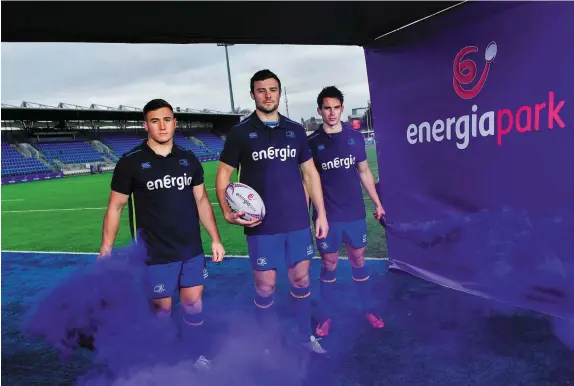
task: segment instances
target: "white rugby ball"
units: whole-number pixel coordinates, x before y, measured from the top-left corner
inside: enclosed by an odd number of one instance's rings
[[[259,194],[251,187],[243,183],[235,182],[228,185],[226,189],[226,197],[228,204],[233,212],[243,212],[245,213],[241,218],[249,221],[257,219],[262,220],[265,216],[265,206],[263,201]]]

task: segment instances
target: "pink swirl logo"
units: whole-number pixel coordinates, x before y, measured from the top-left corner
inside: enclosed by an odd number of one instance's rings
[[[454,60],[453,71],[453,87],[458,96],[464,99],[473,99],[482,89],[486,81],[490,68],[491,64],[496,56],[497,52],[497,44],[494,42],[490,42],[485,51],[485,65],[479,80],[472,88],[468,89],[462,87],[468,85],[474,81],[477,74],[477,67],[475,62],[471,59],[462,59],[467,55],[478,51],[477,46],[469,46],[465,47],[459,51]]]

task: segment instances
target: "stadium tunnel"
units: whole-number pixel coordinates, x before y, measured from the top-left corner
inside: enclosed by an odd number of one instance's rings
[[[398,55],[408,49],[421,44],[432,37],[453,36],[451,31],[471,25],[478,20],[497,17],[510,19],[511,12],[537,16],[541,14],[534,4],[518,2],[485,3],[479,2],[330,2],[283,2],[262,3],[258,2],[181,2],[166,3],[144,2],[132,8],[123,3],[56,3],[52,2],[40,3],[8,2],[3,5],[2,42],[56,42],[184,44],[205,43],[254,44],[355,45],[366,49],[371,99],[376,99],[374,88],[381,87],[382,81],[375,81],[375,64],[384,51]],[[506,290],[495,294],[483,294],[568,320],[573,320],[572,299],[564,297],[551,303],[536,301],[538,295],[522,294],[508,299]],[[458,198],[455,186],[452,192],[436,199],[447,200],[454,210],[472,211],[480,206],[481,197],[474,198],[477,204],[468,203],[469,197]],[[390,209],[416,207],[402,198],[382,198]],[[549,14],[572,15],[572,4],[554,4]],[[390,234],[390,253],[406,253],[406,247]],[[145,23],[141,20],[154,20],[161,7],[169,12],[169,22]],[[94,20],[106,20],[106,22],[88,23],[81,17],[68,17],[72,14],[89,15]],[[414,268],[409,272],[435,282],[442,282],[435,276],[422,274]],[[19,113],[17,109],[3,109],[6,119]],[[388,151],[378,156],[379,163],[386,164],[390,156]],[[438,218],[434,207],[426,218]],[[432,182],[424,180],[420,186],[428,189]],[[456,286],[459,291],[474,293],[463,286]],[[460,252],[451,252],[451,259],[460,258]],[[373,102],[374,120],[379,107]],[[532,180],[525,175],[523,179],[530,185]],[[91,114],[94,112],[80,111],[74,114]],[[190,24],[189,19],[200,12],[202,17],[194,17]],[[477,263],[467,260],[474,270]],[[562,28],[563,24],[557,22],[552,25]],[[38,110],[38,115],[52,112]],[[394,161],[405,155],[399,152]],[[561,293],[573,291],[553,289]],[[424,67],[424,61],[418,58],[418,62]],[[452,73],[448,81],[452,88]],[[536,291],[534,283],[532,289],[524,291]],[[561,202],[562,198],[549,201]],[[437,268],[437,272],[448,268]],[[469,29],[468,34],[477,32]]]

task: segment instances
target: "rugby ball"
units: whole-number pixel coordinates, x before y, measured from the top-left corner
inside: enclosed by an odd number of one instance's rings
[[[230,207],[233,212],[243,212],[245,213],[241,218],[248,221],[257,219],[262,220],[265,216],[265,206],[263,201],[259,194],[251,187],[243,183],[235,182],[228,185],[226,189],[226,199]]]

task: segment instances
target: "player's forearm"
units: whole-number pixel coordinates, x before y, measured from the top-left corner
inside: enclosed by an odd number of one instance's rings
[[[307,190],[306,184],[303,184],[305,196],[306,202],[308,207],[308,211],[310,208],[309,194]]]
[[[212,206],[209,200],[208,196],[203,196],[198,205],[198,212],[200,220],[202,224],[208,233],[211,238],[213,242],[221,243],[220,235],[218,230],[214,213]]]
[[[325,216],[326,214],[322,189],[320,177],[317,171],[310,171],[305,175],[305,179],[306,191],[310,197],[318,216]]]
[[[219,205],[224,216],[228,215],[231,211],[227,202],[227,200],[225,196],[225,190],[227,185],[226,183],[222,189],[218,184],[216,187],[216,194]]]
[[[230,182],[231,176],[227,174],[224,170],[219,170],[216,179],[216,194],[219,205],[224,216],[228,215],[231,211],[226,199],[225,194],[226,196],[226,189]]]
[[[370,169],[368,169],[359,173],[361,182],[367,193],[373,202],[377,206],[382,206],[378,195],[376,191],[375,183],[374,181],[374,177]]]
[[[112,248],[120,226],[121,213],[121,209],[110,207],[112,208],[108,208],[104,217],[102,235],[102,240],[100,250],[100,252],[109,252]]]

